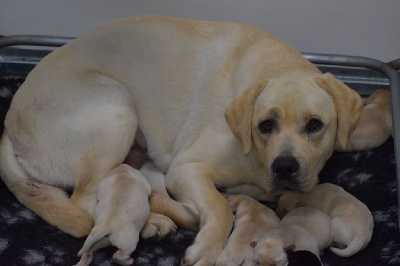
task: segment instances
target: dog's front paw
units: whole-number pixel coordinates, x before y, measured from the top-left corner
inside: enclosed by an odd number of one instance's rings
[[[210,244],[205,243],[201,244],[199,243],[195,243],[189,247],[186,251],[184,256],[182,259],[181,264],[184,265],[194,265],[198,266],[203,265],[205,266],[210,265],[215,265],[215,263],[221,251],[221,248],[209,243]]]
[[[225,249],[218,258],[216,264],[216,266],[238,265],[243,265],[250,266],[255,265],[254,257],[254,253],[252,249],[253,248],[241,247],[235,250],[229,250],[229,251]]]
[[[141,231],[141,236],[143,239],[150,240],[160,241],[166,237],[171,235],[172,234],[176,232],[177,227],[173,221],[170,218],[160,214],[155,213],[151,213],[145,225]]]
[[[198,266],[203,265],[207,266],[208,265],[215,265],[218,257],[223,250],[223,246],[217,241],[208,242],[200,241],[196,239],[195,243],[187,249],[184,256],[181,261],[182,265],[194,265]]]

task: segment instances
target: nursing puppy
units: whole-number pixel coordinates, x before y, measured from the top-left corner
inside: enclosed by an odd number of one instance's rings
[[[152,212],[150,213],[150,217],[145,226],[141,231],[141,235],[142,239],[159,241],[172,234],[176,232],[177,227],[175,223],[168,217],[163,215],[157,214],[162,211],[157,208],[162,208],[163,205],[159,204],[157,205],[156,203],[162,202],[167,205],[174,204],[174,210],[177,212],[171,212],[171,217],[175,218],[174,214],[179,213],[180,209],[185,207],[172,200],[168,195],[165,185],[165,175],[157,169],[153,163],[147,160],[139,170],[146,179],[150,185],[151,189],[151,193],[149,201]],[[180,221],[180,218],[175,220]],[[188,220],[192,217],[189,217]]]
[[[372,94],[365,102],[365,106],[361,112],[360,119],[356,127],[349,140],[348,146],[348,150],[367,150],[382,145],[393,133],[393,127],[391,103],[391,95],[389,90],[383,89],[379,89]]]
[[[278,224],[280,220],[274,211],[248,196],[242,195],[229,196],[228,201],[235,215],[234,228],[229,238],[227,245],[219,257],[217,261],[216,265],[250,265],[254,264],[254,246],[265,233]]]
[[[130,256],[135,249],[139,240],[139,235],[149,216],[150,210],[148,199],[151,192],[151,188],[149,184],[139,171],[128,166],[122,164],[110,172],[109,176],[102,180],[97,187],[97,197],[98,203],[95,210],[95,225],[86,240],[82,248],[78,253],[78,256],[82,256],[80,261],[77,265],[81,266],[90,264],[93,256],[93,252],[101,248],[111,245],[115,246],[119,249],[113,256],[114,261],[118,264],[123,265],[132,265],[134,260]]]
[[[332,221],[333,233],[334,233],[333,240],[335,244],[346,248],[342,249],[334,247],[330,247],[331,251],[340,256],[345,257],[351,256],[366,247],[372,236],[374,224],[372,215],[366,205],[361,202],[342,188],[334,184],[327,183],[318,185],[308,194],[290,193],[286,193],[280,198],[277,210],[277,214],[281,217],[287,213],[301,206],[311,206],[319,209],[329,215]]]
[[[288,266],[321,266],[322,264],[320,260],[316,255],[309,251],[303,250],[299,251],[287,250],[286,252],[289,263]]]
[[[319,258],[325,248],[326,248],[332,243],[333,235],[330,218],[324,213],[316,208],[308,207],[301,207],[290,212],[282,219],[278,226],[272,229],[264,235],[255,247],[255,260],[257,265],[274,265],[281,266],[288,265],[288,258],[286,252],[288,250],[295,250],[293,251],[303,250],[310,251]]]
[[[227,201],[215,188],[250,184],[261,188],[268,194],[280,193],[288,189],[304,193],[309,191],[317,184],[318,174],[333,151],[336,139],[341,149],[346,149],[348,140],[357,123],[362,105],[360,96],[330,74],[323,74],[292,47],[271,35],[247,25],[232,23],[212,22],[157,16],[142,16],[108,24],[92,31],[49,54],[30,73],[13,98],[5,123],[5,130],[0,143],[0,175],[7,186],[21,202],[51,224],[74,236],[80,237],[89,233],[93,225],[93,215],[96,204],[95,189],[109,172],[124,161],[135,139],[140,146],[147,149],[149,157],[164,174],[168,191],[178,202],[170,200],[154,200],[152,207],[185,228],[200,229],[192,246],[186,250],[183,262],[187,264],[213,265],[226,244],[234,221]],[[63,188],[73,188],[71,199],[63,192]]]

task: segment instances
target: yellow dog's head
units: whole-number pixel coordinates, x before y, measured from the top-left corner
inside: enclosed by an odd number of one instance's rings
[[[318,75],[307,75],[293,73],[289,75],[283,75],[247,89],[236,98],[228,107],[225,114],[226,119],[234,135],[241,141],[245,155],[253,151],[266,170],[267,185],[266,189],[269,193],[284,190],[291,190],[301,192],[308,192],[314,187],[318,180],[318,175],[327,159],[331,156],[336,145],[342,149],[346,149],[349,138],[357,124],[363,103],[359,95],[330,74]]]

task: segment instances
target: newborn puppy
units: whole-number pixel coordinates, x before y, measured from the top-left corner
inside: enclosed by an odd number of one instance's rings
[[[322,264],[318,257],[314,254],[308,251],[303,250],[299,251],[296,251],[288,250],[287,253],[288,260],[289,262],[288,266],[321,266]]]
[[[367,150],[382,145],[392,134],[393,130],[393,126],[391,104],[391,95],[389,90],[381,89],[376,91],[365,101],[365,105],[361,112],[360,118],[358,123],[348,142],[348,150]]]
[[[256,245],[254,258],[257,265],[270,265],[285,266],[289,263],[286,251],[291,250],[297,251],[300,250],[304,250],[309,251],[319,258],[325,248],[326,248],[332,243],[333,235],[330,218],[324,213],[316,208],[308,207],[301,207],[290,212],[282,219],[279,225],[267,232]]]
[[[340,256],[345,257],[351,256],[367,246],[372,236],[374,224],[372,215],[367,206],[361,202],[342,188],[334,184],[324,183],[316,186],[309,194],[287,193],[282,196],[279,201],[277,211],[278,216],[282,217],[288,212],[298,207],[305,206],[311,206],[319,209],[329,215],[332,221],[333,233],[333,240],[335,244],[347,248],[342,249],[331,247],[331,251]]]
[[[97,188],[97,197],[98,203],[95,210],[95,225],[86,240],[82,248],[78,253],[78,256],[83,256],[77,265],[89,265],[92,259],[93,252],[101,248],[111,245],[115,246],[119,249],[113,256],[114,261],[121,265],[129,265],[133,264],[133,260],[130,256],[135,249],[139,240],[139,234],[149,216],[150,210],[148,199],[151,192],[150,185],[139,171],[127,165],[122,164],[110,172],[109,176],[100,182]]]
[[[250,265],[254,264],[254,245],[265,233],[278,224],[280,220],[274,211],[260,203],[256,200],[248,196],[242,195],[233,195],[228,198],[228,201],[232,209],[235,214],[234,229],[228,240],[227,245],[219,257],[217,261],[216,265]]]

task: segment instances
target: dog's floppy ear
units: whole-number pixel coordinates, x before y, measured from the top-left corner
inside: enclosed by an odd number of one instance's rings
[[[235,98],[227,108],[225,112],[225,118],[233,133],[241,142],[243,147],[244,153],[247,156],[251,148],[251,128],[254,104],[260,92],[267,86],[267,81],[259,85],[250,87],[243,92],[236,98]]]
[[[360,116],[361,110],[363,107],[363,102],[359,94],[348,87],[343,83],[337,79],[330,73],[327,73],[319,77],[314,78],[314,82],[321,88],[325,90],[332,98],[335,106],[338,118],[338,128],[335,148],[338,150],[347,150],[348,141],[358,122]]]

